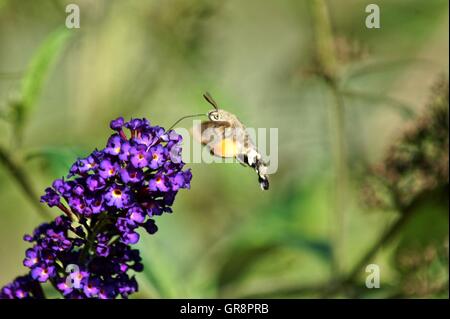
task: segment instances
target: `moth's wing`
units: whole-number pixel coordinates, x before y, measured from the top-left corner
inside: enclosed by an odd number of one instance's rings
[[[245,154],[241,153],[239,154],[237,154],[236,159],[238,160],[239,164],[240,164],[245,167],[249,166],[248,165],[246,161],[246,157]]]
[[[193,127],[193,135],[195,139],[207,147],[213,155],[224,158],[235,157],[240,153],[241,148],[233,132],[233,128],[229,122],[223,121],[207,121],[202,123],[199,125]]]
[[[196,140],[202,144],[205,145],[209,144],[215,137],[219,138],[225,135],[225,128],[230,127],[230,125],[228,122],[208,121],[204,121],[198,124],[193,127],[193,135]]]

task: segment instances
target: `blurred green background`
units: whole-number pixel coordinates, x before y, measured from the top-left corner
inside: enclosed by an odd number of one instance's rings
[[[57,215],[38,203],[38,197],[54,179],[64,175],[76,157],[86,155],[96,147],[103,147],[110,133],[108,122],[115,117],[147,117],[155,124],[168,127],[180,116],[207,111],[208,107],[200,95],[207,90],[228,110],[235,113],[249,127],[279,128],[279,169],[271,178],[271,190],[260,191],[254,172],[239,165],[189,164],[193,171],[192,189],[178,193],[173,214],[158,217],[159,232],[153,236],[144,236],[138,245],[144,258],[145,270],[137,276],[141,288],[137,298],[264,297],[357,297],[361,298],[418,297],[448,297],[448,195],[441,201],[435,196],[410,200],[415,211],[406,221],[402,207],[370,206],[362,189],[375,164],[382,163],[391,148],[428,108],[431,94],[430,89],[439,77],[448,77],[448,0],[380,0],[381,29],[365,28],[367,0],[336,1],[306,0],[259,1],[155,0],[126,1],[110,0],[50,0],[28,1],[0,0],[0,287],[26,271],[22,262],[27,245],[21,238],[43,220],[42,211]],[[79,4],[81,12],[81,28],[69,30],[64,27],[67,3]],[[379,264],[381,273],[381,288],[367,290],[365,266],[372,263]],[[426,191],[448,184],[448,175],[431,186]],[[448,90],[446,86],[447,123],[448,130]],[[442,145],[448,149],[448,138]]]

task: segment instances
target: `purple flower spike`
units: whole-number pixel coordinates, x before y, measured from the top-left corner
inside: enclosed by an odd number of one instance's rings
[[[153,217],[172,212],[171,206],[179,189],[190,187],[191,174],[189,170],[182,171],[184,165],[181,161],[181,136],[172,131],[166,133],[162,127],[152,126],[147,119],[134,119],[125,123],[123,118],[118,118],[110,122],[111,129],[115,131],[109,138],[105,148],[100,150],[95,150],[86,157],[76,160],[71,167],[66,179],[56,179],[40,199],[50,207],[56,206],[65,213],[48,223],[44,223],[37,227],[31,235],[25,235],[23,239],[33,246],[26,250],[23,265],[28,268],[28,275],[17,278],[0,290],[0,298],[44,298],[40,284],[49,281],[64,298],[76,299],[87,298],[112,299],[120,297],[127,298],[139,289],[133,274],[144,270],[138,250],[131,247],[140,240],[139,229],[143,229],[150,234],[156,233],[158,228]],[[130,130],[128,139],[124,131],[126,127]]]

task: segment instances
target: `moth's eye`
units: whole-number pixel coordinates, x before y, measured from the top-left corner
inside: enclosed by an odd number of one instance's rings
[[[211,120],[215,120],[215,121],[219,120],[220,117],[218,113],[216,112],[211,112],[210,114],[210,118]]]

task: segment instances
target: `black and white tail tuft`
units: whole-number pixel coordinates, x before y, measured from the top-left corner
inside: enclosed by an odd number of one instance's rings
[[[260,160],[257,160],[255,164],[255,168],[258,174],[258,179],[262,190],[268,190],[269,188],[269,184],[268,177],[266,173],[267,169],[267,164]]]

